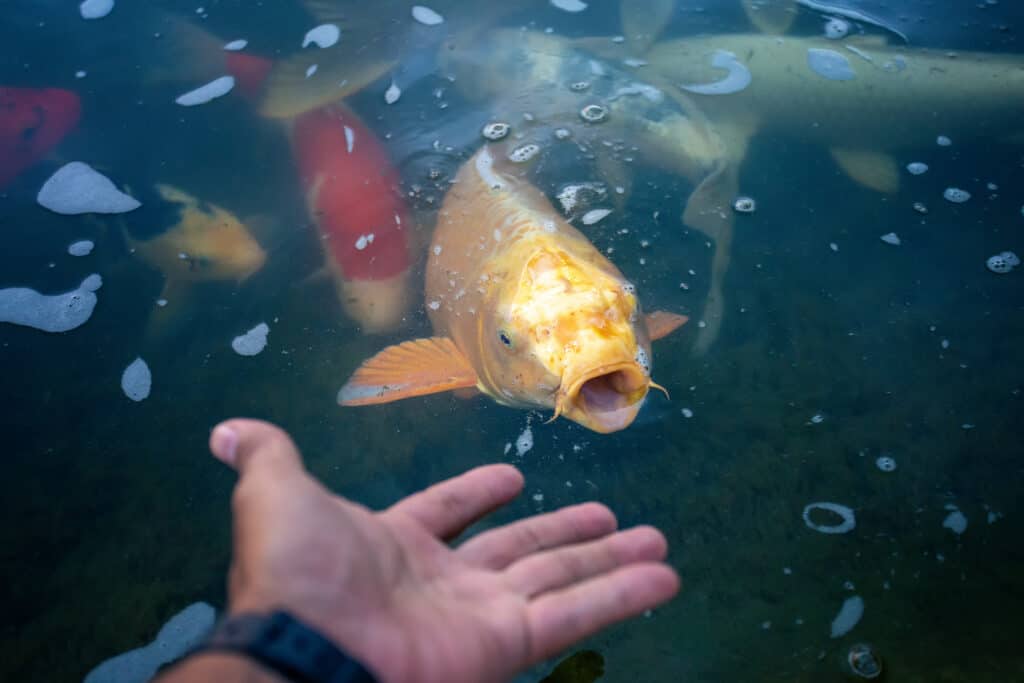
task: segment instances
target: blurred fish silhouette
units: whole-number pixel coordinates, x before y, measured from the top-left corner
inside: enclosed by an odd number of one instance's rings
[[[201,282],[226,281],[242,282],[262,268],[266,261],[266,253],[247,227],[233,214],[221,207],[202,201],[178,188],[158,183],[154,188],[132,193],[143,201],[141,208],[120,218],[128,244],[148,264],[162,273],[165,279],[161,298],[179,305],[189,286]]]
[[[320,22],[333,24],[340,28],[341,36],[337,43],[325,49],[307,49],[276,63],[269,76],[259,108],[266,117],[287,119],[348,97],[390,73],[408,84],[436,70],[436,53],[445,46],[470,39],[501,18],[533,4],[541,4],[536,0],[513,0],[472,4],[459,0],[435,0],[429,4],[444,20],[440,25],[426,25],[414,19],[411,13],[411,4],[402,0],[378,0],[368,12],[365,3],[348,0],[306,0],[303,4],[306,10]]]
[[[651,378],[651,340],[661,338],[685,323],[687,317],[664,312],[640,315],[635,288],[585,237],[562,218],[544,195],[523,177],[524,168],[509,162],[505,145],[487,145],[463,166],[443,202],[426,270],[426,304],[436,336],[388,347],[364,363],[339,391],[338,402],[345,406],[374,404],[440,392],[475,388],[503,405],[525,408],[547,408],[597,432],[606,433],[623,429],[633,422],[650,388],[660,388]]]
[[[4,188],[23,172],[45,158],[78,124],[81,111],[81,105],[78,95],[68,90],[51,88],[20,88],[0,86],[0,189]]]
[[[629,188],[628,157],[687,178],[694,188],[686,203],[682,222],[705,233],[715,242],[708,296],[694,351],[704,353],[717,337],[725,310],[722,289],[729,263],[740,171],[753,137],[764,132],[819,142],[828,149],[840,168],[854,181],[876,191],[895,192],[899,185],[900,167],[892,153],[897,150],[932,146],[940,133],[964,141],[985,139],[1019,144],[1024,138],[1024,56],[958,52],[955,59],[939,51],[888,45],[885,36],[859,34],[838,42],[824,38],[745,34],[691,37],[655,42],[674,12],[672,1],[622,2],[623,25],[632,33],[620,41],[602,37],[575,40],[526,31],[494,30],[442,52],[441,61],[466,96],[490,101],[494,112],[530,111],[535,120],[515,125],[521,140],[548,146],[559,128],[596,158],[602,178],[608,185]],[[784,29],[799,6],[817,11],[824,3],[776,1],[760,3],[758,18],[764,25]],[[596,117],[583,117],[587,105],[597,105]],[[857,14],[857,22],[883,23]],[[625,154],[617,139],[629,145]]]

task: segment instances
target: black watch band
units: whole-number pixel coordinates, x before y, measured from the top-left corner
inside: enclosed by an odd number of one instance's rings
[[[276,611],[270,614],[242,613],[230,616],[218,623],[210,634],[191,654],[203,652],[228,652],[248,656],[267,668],[296,683],[377,683],[372,675],[325,637],[283,611]]]

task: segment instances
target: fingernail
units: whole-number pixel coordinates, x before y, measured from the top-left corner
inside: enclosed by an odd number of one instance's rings
[[[234,429],[222,424],[215,427],[211,435],[210,444],[211,450],[215,457],[230,466],[234,467],[236,460],[236,451],[238,443],[238,435]]]

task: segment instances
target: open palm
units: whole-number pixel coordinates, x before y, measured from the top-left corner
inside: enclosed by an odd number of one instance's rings
[[[617,533],[615,516],[601,504],[587,503],[482,532],[452,549],[446,542],[471,524],[516,496],[524,486],[521,474],[509,465],[483,466],[411,496],[378,513],[331,494],[304,471],[298,451],[285,433],[268,423],[235,419],[217,427],[211,438],[211,450],[241,473],[234,497],[235,547],[230,583],[231,612],[286,609],[330,637],[383,681],[501,681],[609,624],[637,614],[670,598],[678,589],[678,577],[663,561],[667,547],[661,533],[647,526]]]

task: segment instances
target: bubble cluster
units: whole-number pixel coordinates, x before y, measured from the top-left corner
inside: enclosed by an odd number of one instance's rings
[[[943,196],[946,200],[955,203],[963,203],[969,200],[971,196],[969,192],[960,188],[950,187],[944,191]]]
[[[510,131],[510,124],[503,122],[498,121],[494,122],[491,122],[485,125],[482,130],[482,134],[486,139],[494,141],[500,140],[506,137]]]
[[[993,255],[986,260],[986,267],[991,271],[998,274],[1003,274],[1008,273],[1013,270],[1016,266],[1020,264],[1020,260],[1014,252],[1006,251],[999,254]]]
[[[590,88],[590,82],[586,81],[578,81],[570,84],[569,86],[570,90],[577,92],[582,92]]]
[[[921,175],[928,171],[929,168],[928,165],[922,162],[910,162],[906,167],[907,171],[913,175]]]
[[[511,161],[515,163],[524,163],[534,158],[540,151],[540,146],[536,144],[528,143],[515,148],[509,153],[508,158]]]
[[[756,201],[750,197],[743,196],[738,198],[733,202],[733,209],[739,213],[753,213],[756,209]]]

